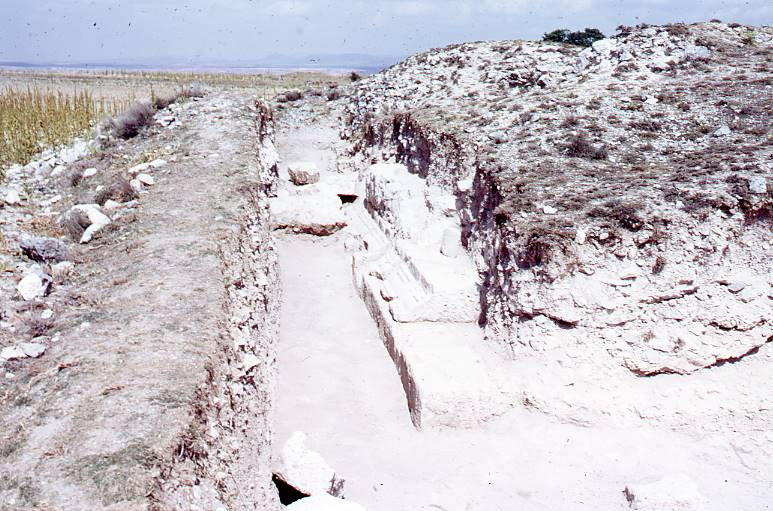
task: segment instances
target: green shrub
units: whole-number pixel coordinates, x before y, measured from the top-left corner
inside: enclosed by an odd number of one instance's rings
[[[577,31],[573,32],[566,29],[558,29],[543,35],[543,41],[561,43],[585,47],[591,46],[596,41],[605,38],[604,34],[599,30],[595,28],[587,28],[581,31]]]

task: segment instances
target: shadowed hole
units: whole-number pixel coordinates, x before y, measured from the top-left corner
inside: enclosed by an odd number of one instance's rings
[[[338,196],[343,204],[352,203],[354,203],[358,197],[357,195],[351,194],[338,194]]]
[[[281,504],[288,505],[301,499],[310,496],[302,492],[292,486],[282,479],[277,474],[273,474],[272,480],[277,489]]]

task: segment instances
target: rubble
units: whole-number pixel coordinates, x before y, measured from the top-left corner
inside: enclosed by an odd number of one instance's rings
[[[281,453],[280,468],[275,472],[276,476],[302,494],[313,496],[328,494],[334,496],[342,496],[344,482],[326,462],[320,454],[310,449],[305,445],[306,436],[303,432],[297,431],[291,435],[282,448]]]
[[[20,247],[24,255],[37,262],[54,263],[70,260],[71,256],[68,248],[66,244],[58,239],[39,237],[29,237],[21,240]]]
[[[288,165],[288,172],[291,180],[294,184],[299,186],[311,184],[319,182],[320,176],[319,171],[314,163],[308,162],[295,162]]]

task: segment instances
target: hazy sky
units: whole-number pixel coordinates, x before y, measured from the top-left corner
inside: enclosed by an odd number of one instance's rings
[[[754,24],[770,24],[773,20],[773,0],[647,0],[638,2],[606,0],[326,0],[10,0],[0,0],[0,61],[53,62],[127,62],[169,57],[177,63],[210,63],[223,60],[246,61],[277,53],[295,56],[325,53],[363,53],[388,56],[403,56],[425,49],[462,41],[492,39],[538,38],[546,31],[561,27],[574,29],[595,26],[610,34],[618,24],[657,23],[706,20],[712,18]]]

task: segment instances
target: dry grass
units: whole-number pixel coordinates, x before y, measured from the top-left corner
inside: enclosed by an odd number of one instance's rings
[[[86,229],[90,224],[88,217],[85,213],[79,210],[70,210],[62,215],[60,219],[60,224],[63,229],[73,241],[78,241],[81,237]]]
[[[596,160],[603,160],[607,159],[607,149],[603,146],[595,146],[587,139],[583,133],[579,133],[579,134],[571,136],[568,143],[566,144],[565,149],[567,156],[584,158]]]
[[[138,198],[138,194],[131,186],[128,180],[127,180],[121,176],[116,176],[109,184],[101,189],[95,196],[95,202],[100,205],[104,205],[107,200],[114,200],[120,202],[128,202],[134,199]]]
[[[87,90],[68,94],[35,88],[29,88],[22,90],[7,88],[0,95],[0,166],[16,163],[25,163],[42,149],[46,147],[54,147],[68,143],[76,136],[92,126],[100,118],[113,112],[109,110],[104,101],[93,97]]]
[[[144,127],[150,124],[153,120],[156,110],[150,102],[141,101],[134,104],[118,117],[108,120],[106,124],[109,130],[113,132],[117,138],[128,139],[134,137],[139,134],[140,130]]]

